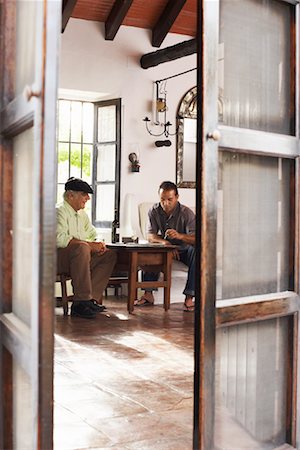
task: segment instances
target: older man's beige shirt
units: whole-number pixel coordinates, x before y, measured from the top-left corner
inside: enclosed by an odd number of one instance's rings
[[[69,243],[73,238],[84,241],[88,241],[90,242],[95,241],[97,235],[95,227],[92,225],[88,216],[84,210],[80,210],[76,212],[69,204],[67,201],[62,201],[64,202],[56,207],[57,215],[57,232],[56,236],[58,248],[63,248],[67,247]]]

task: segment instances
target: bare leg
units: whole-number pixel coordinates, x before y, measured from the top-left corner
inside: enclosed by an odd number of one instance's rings
[[[194,310],[194,303],[193,296],[187,295],[186,296],[184,303],[184,311],[189,312],[193,312]]]
[[[135,302],[134,306],[150,306],[154,304],[154,297],[152,291],[145,291],[141,298]]]

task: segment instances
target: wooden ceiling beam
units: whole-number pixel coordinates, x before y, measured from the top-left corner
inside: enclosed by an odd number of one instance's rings
[[[108,17],[105,23],[105,40],[113,40],[121,25],[130,7],[134,0],[116,0]]]
[[[62,7],[62,33],[63,33],[71,16],[75,6],[77,2],[77,0],[63,0]]]
[[[163,63],[196,53],[197,49],[197,39],[192,39],[175,45],[143,55],[140,60],[141,68],[145,69],[156,66]]]
[[[181,11],[183,7],[187,0],[169,0],[163,12],[157,22],[152,31],[152,47],[160,47],[161,44],[170,30],[173,24]]]

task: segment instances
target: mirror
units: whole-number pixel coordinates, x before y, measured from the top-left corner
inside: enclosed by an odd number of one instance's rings
[[[196,150],[197,98],[197,87],[192,87],[183,97],[179,105],[177,114],[178,126],[176,160],[176,177],[177,186],[181,188],[196,188]]]

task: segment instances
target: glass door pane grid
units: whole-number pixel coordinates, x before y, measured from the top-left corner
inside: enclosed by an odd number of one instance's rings
[[[63,199],[64,185],[68,178],[72,176],[84,179],[87,183],[92,184],[93,164],[93,142],[94,136],[93,132],[94,126],[94,103],[65,100],[60,99],[59,102],[59,122],[58,145],[58,168],[57,201],[59,204]],[[91,218],[91,202],[87,203],[86,211]]]
[[[219,448],[228,448],[237,450],[250,449],[274,449],[287,442],[287,425],[286,416],[287,406],[291,400],[288,395],[289,345],[289,320],[286,316],[278,319],[267,320],[259,322],[225,327],[217,330],[216,344],[216,423],[215,442]]]
[[[229,0],[223,0],[220,4],[219,80],[219,122],[226,125],[291,135],[295,135],[295,102],[291,94],[294,90],[295,80],[295,67],[293,63],[295,56],[294,13],[295,7],[286,2],[267,0],[247,0],[240,2]]]
[[[226,299],[281,292],[294,289],[294,273],[293,268],[294,244],[291,240],[291,229],[294,225],[294,206],[291,202],[295,195],[289,190],[294,189],[294,165],[293,160],[263,156],[257,156],[240,153],[221,151],[219,165],[218,203],[217,269],[217,300]]]

